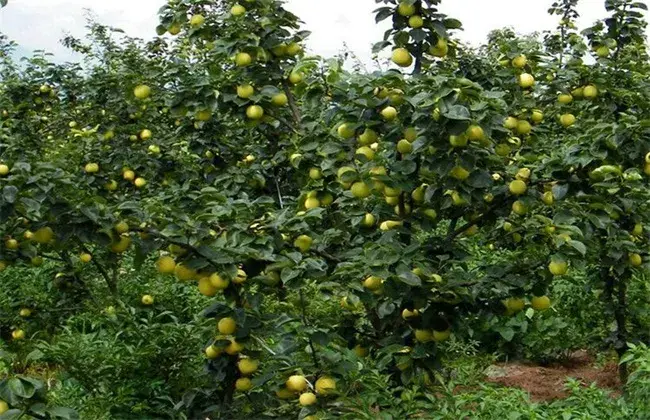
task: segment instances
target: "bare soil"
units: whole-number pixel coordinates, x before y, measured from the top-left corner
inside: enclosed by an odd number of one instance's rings
[[[514,387],[522,389],[528,392],[532,400],[539,402],[565,398],[569,395],[564,386],[568,377],[578,379],[587,386],[596,383],[598,387],[610,390],[613,396],[620,396],[622,388],[618,374],[617,364],[613,361],[602,366],[595,365],[594,359],[586,352],[581,351],[573,354],[566,362],[544,366],[523,362],[502,363],[494,365],[489,368],[487,381],[509,387]]]

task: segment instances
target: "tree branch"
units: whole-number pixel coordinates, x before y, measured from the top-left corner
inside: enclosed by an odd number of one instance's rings
[[[450,241],[454,239],[453,234],[456,228],[458,222],[458,218],[453,218],[455,219],[452,219],[448,228],[448,232],[445,240],[447,241],[445,242],[452,242]]]
[[[65,265],[72,271],[72,275],[75,280],[83,286],[83,288],[90,298],[91,301],[95,302],[95,300],[87,285],[78,273],[74,268],[71,260],[66,250],[57,251]]]
[[[277,177],[274,176],[274,182],[276,186],[277,193],[280,207],[280,209],[283,209],[284,207],[283,201],[282,197],[281,192],[278,181],[277,182]]]
[[[299,288],[299,295],[301,304],[302,320],[305,327],[309,329],[309,325],[306,314],[306,310],[304,297],[303,290]],[[312,357],[313,362],[316,370],[320,370],[320,365],[317,358],[316,351],[310,335],[308,338],[308,343],[311,351]]]
[[[415,62],[414,69],[412,74],[417,75],[421,74],[422,69],[423,47],[422,49],[423,44],[421,41],[416,44],[415,55]],[[422,1],[418,0],[415,4],[416,10],[419,15],[422,16]]]
[[[283,78],[282,85],[284,92],[287,96],[295,125],[300,127],[301,119],[301,115],[294,96],[286,79]]]
[[[109,274],[105,268],[98,262],[96,258],[91,257],[91,262],[93,263],[105,280],[107,286],[113,297],[117,297],[117,293],[118,293],[117,289],[116,284],[112,282]],[[80,248],[86,253],[92,256],[92,254],[88,248],[84,244],[80,242]]]
[[[278,115],[271,113],[269,113],[269,115],[276,119],[294,133],[298,133],[298,132],[297,128],[284,118]]]
[[[617,301],[615,308],[615,318],[617,327],[616,336],[616,343],[615,348],[620,360],[628,349],[627,341],[628,337],[627,330],[627,304],[626,300],[627,290],[627,280],[628,276],[627,273],[618,279]],[[624,363],[619,365],[619,375],[621,383],[625,384],[628,379],[628,373],[627,364]]]
[[[208,256],[204,254],[197,248],[189,243],[174,239],[167,236],[154,229],[146,229],[136,228],[136,230],[147,233],[152,236],[163,240],[171,244],[177,245],[189,250],[192,253],[204,259],[217,270],[222,264],[216,262]],[[235,301],[238,306],[242,306],[242,301],[241,296],[237,288],[232,288],[233,293]]]
[[[447,236],[447,241],[449,242],[459,235],[461,234],[471,227],[480,223],[493,214],[497,210],[503,207],[503,205],[508,203],[511,198],[507,196],[505,199],[498,202],[494,204],[483,213],[479,216],[473,220],[466,223],[460,227],[454,230],[456,224],[450,226],[449,232]],[[454,219],[451,223],[459,221],[458,219]]]

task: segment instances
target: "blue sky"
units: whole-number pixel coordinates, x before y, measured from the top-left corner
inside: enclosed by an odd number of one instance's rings
[[[75,57],[58,42],[67,33],[80,37],[84,34],[85,16],[89,9],[99,22],[124,29],[129,35],[144,38],[154,37],[157,23],[157,10],[164,4],[164,0],[9,0],[9,5],[0,11],[0,31],[19,43],[22,52],[38,49],[44,49],[53,53],[58,61],[71,60]],[[341,51],[345,44],[365,62],[370,62],[370,45],[380,39],[385,28],[375,25],[372,11],[376,6],[374,0],[288,0],[286,7],[302,18],[306,28],[313,33],[308,42],[308,49],[316,54],[331,56]],[[490,30],[513,25],[521,34],[553,28],[558,21],[545,13],[552,0],[443,0],[441,10],[449,15],[458,18],[463,22],[465,29],[459,36],[463,41],[479,44]],[[581,25],[586,25],[605,15],[603,0],[581,0],[580,5]]]

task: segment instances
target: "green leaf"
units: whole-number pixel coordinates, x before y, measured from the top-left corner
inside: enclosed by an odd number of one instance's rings
[[[570,240],[569,242],[568,240],[568,244],[575,249],[582,255],[584,256],[586,253],[586,247],[582,242],[574,240]]]
[[[23,417],[23,411],[19,409],[11,409],[0,415],[0,420],[17,420]],[[1,3],[2,0],[0,0]]]
[[[508,327],[500,327],[496,329],[499,333],[506,341],[510,342],[513,338],[515,334],[515,332],[512,328]]]
[[[274,371],[269,371],[262,375],[254,377],[252,380],[253,385],[257,387],[264,385],[266,383],[275,377],[278,374]]]
[[[423,101],[430,98],[431,96],[430,92],[421,92],[410,98],[407,98],[408,102],[415,107],[419,106]]]
[[[43,352],[37,349],[31,352],[25,357],[25,361],[36,361],[42,359],[44,355]]]
[[[535,311],[533,308],[528,308],[525,313],[525,315],[528,319],[532,319],[534,315]]]
[[[33,414],[36,414],[40,416],[44,416],[46,415],[47,407],[44,403],[37,403],[33,404],[29,407],[29,411]]]
[[[405,270],[398,274],[399,279],[404,283],[409,285],[412,286],[421,286],[422,283],[420,278],[409,270]]]
[[[475,188],[485,188],[489,187],[493,184],[493,180],[489,172],[485,171],[474,171],[467,180],[467,184]]]
[[[23,398],[30,398],[34,395],[35,389],[33,385],[28,382],[24,382],[17,378],[11,378],[8,382],[8,386],[10,391],[17,396]]]
[[[312,335],[311,333],[311,338],[312,342],[318,345],[323,346],[327,346],[331,340],[330,336],[326,333],[322,331],[315,331]]]
[[[445,109],[441,109],[441,114],[446,118],[453,120],[457,120],[470,121],[471,117],[470,111],[465,107],[461,105],[454,105],[450,107],[442,107]]]
[[[7,5],[8,4],[8,0],[0,0],[0,7],[3,7]]]
[[[395,311],[396,307],[394,303],[389,301],[384,301],[378,306],[377,311],[379,318],[382,319],[390,315]]]
[[[372,47],[372,51],[373,53],[377,53],[379,52],[385,48],[391,45],[392,44],[388,41],[382,41],[375,43]]]
[[[419,28],[417,29],[412,30],[410,34],[412,39],[417,43],[421,42],[425,40],[427,36],[427,32]]]
[[[459,29],[462,27],[462,23],[459,20],[451,18],[448,18],[444,20],[444,24],[447,29]]]
[[[294,270],[290,268],[284,268],[281,272],[281,280],[286,284],[300,275],[300,271],[298,270]]]
[[[401,161],[395,162],[391,168],[394,171],[405,175],[409,175],[414,173],[417,169],[417,163],[412,160],[405,160]]]
[[[79,419],[79,414],[74,410],[70,408],[55,406],[47,410],[53,418],[59,418],[67,420],[74,420]]]
[[[563,199],[566,195],[568,191],[569,187],[567,184],[557,184],[552,187],[552,192],[555,199],[559,200]]]
[[[8,203],[15,203],[18,192],[18,188],[12,185],[8,185],[3,188],[3,196],[4,200]]]
[[[389,7],[384,7],[375,10],[375,19],[376,23],[378,23],[384,20],[393,15],[393,9]]]

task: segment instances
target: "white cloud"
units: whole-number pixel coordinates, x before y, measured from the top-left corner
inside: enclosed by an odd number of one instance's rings
[[[84,9],[91,9],[99,22],[122,28],[130,35],[147,39],[153,36],[157,22],[157,11],[164,4],[164,0],[10,0],[8,7],[0,10],[0,30],[16,41],[26,50],[44,49],[53,53],[60,60],[71,59],[72,55],[58,41],[67,33],[80,37],[84,35]],[[372,43],[380,40],[386,27],[375,24],[372,12],[377,6],[374,0],[288,0],[286,7],[300,17],[305,23],[305,28],[313,32],[307,44],[312,52],[325,56],[331,56],[342,51],[345,45],[366,63],[370,62],[370,50]],[[482,42],[490,30],[510,26],[522,34],[556,27],[557,19],[546,14],[551,0],[444,0],[440,11],[463,21],[465,30],[457,35],[461,40],[475,44]],[[579,25],[585,26],[604,16],[603,0],[581,0],[579,10],[582,16]]]
[[[43,49],[53,53],[60,60],[72,58],[72,54],[58,42],[67,34],[82,38],[85,32],[86,14],[89,9],[96,18],[98,22],[119,27],[125,30],[129,35],[145,38],[149,38],[155,34],[155,27],[157,23],[157,11],[161,5],[161,0],[114,0],[108,1],[86,0],[10,0],[8,6],[0,10],[0,30],[14,40],[23,48],[27,50]]]

